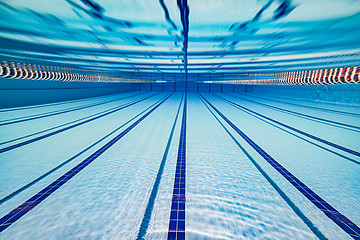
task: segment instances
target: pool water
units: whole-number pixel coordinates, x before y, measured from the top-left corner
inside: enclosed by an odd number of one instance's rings
[[[66,102],[8,109],[2,109],[0,113],[0,213],[2,220],[12,212],[11,221],[1,221],[0,239],[164,239],[176,236],[191,239],[350,239],[358,237],[345,231],[337,223],[347,224],[347,218],[356,225],[360,224],[360,208],[359,107],[355,105],[332,104],[253,93],[232,93],[128,92]],[[309,189],[346,218],[341,220],[327,215],[284,175],[283,169],[287,170]],[[268,156],[283,167],[275,167],[263,156]],[[27,201],[34,196],[39,200]]]

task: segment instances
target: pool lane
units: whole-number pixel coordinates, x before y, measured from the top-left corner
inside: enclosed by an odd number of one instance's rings
[[[93,114],[91,112],[81,118],[77,118],[75,117],[69,121],[60,124],[49,128],[44,128],[39,131],[28,134],[25,134],[19,137],[17,137],[10,139],[8,138],[11,138],[11,134],[14,134],[14,128],[10,127],[6,129],[6,131],[10,136],[7,137],[9,140],[4,141],[0,143],[1,148],[8,147],[12,145],[18,144],[52,132],[54,132],[63,128],[68,127],[75,124],[80,123],[95,117],[105,114],[116,108],[120,106],[118,105],[108,109],[98,111]],[[30,126],[26,125],[27,126],[21,126],[21,129],[32,129],[33,126],[41,126],[41,125],[37,123],[35,124],[31,124]],[[127,103],[121,104],[119,105],[121,106],[125,106],[126,105],[137,99],[134,99]],[[20,127],[18,126],[15,128],[17,129]],[[148,96],[144,96],[145,99]]]
[[[359,126],[343,123],[341,122],[314,116],[312,115],[302,113],[298,111],[294,111],[268,104],[257,101],[256,101],[242,97],[241,96],[231,95],[239,99],[243,100],[272,109],[289,114],[303,118],[312,120],[316,122],[321,122],[328,125],[333,126],[339,127],[345,129],[358,132],[359,133],[360,128]]]
[[[154,111],[172,95],[169,95],[152,108],[142,116],[123,131],[116,136],[79,164],[77,165],[41,191],[13,210],[9,213],[0,219],[0,233],[9,227],[23,216],[30,211],[47,198],[53,193],[57,190],[68,181],[81,171],[95,160],[123,137]]]
[[[341,213],[322,198],[306,185],[302,181],[296,177],[280,164],[257,144],[242,131],[236,126],[213,105],[208,101],[204,97],[204,99],[224,120],[256,151],[272,166],[284,177],[311,202],[335,223],[353,238],[356,239],[360,238],[360,228],[353,222],[348,218]]]
[[[187,93],[185,93],[184,105],[183,108],[181,129],[180,136],[176,166],[174,184],[172,199],[169,227],[168,236],[168,240],[185,240],[186,213],[185,209],[186,203],[186,134],[187,112]]]
[[[97,141],[151,105],[165,96],[163,93],[152,98],[117,112],[83,125],[79,126],[28,145],[0,154],[0,162],[1,166],[0,171],[0,198],[5,197],[57,166],[66,160],[71,158]]]
[[[73,164],[77,158],[78,158],[85,155],[90,150],[100,143],[104,141],[106,141],[106,139],[110,137],[124,127],[134,121],[153,107],[158,103],[154,103],[144,110],[117,128],[107,134],[93,143],[75,155],[70,158],[65,160],[61,163],[47,172],[36,178],[27,184],[16,190],[4,197],[0,199],[0,205],[1,205],[7,201],[15,197],[19,194],[25,191],[40,181],[45,180],[44,179],[49,176],[54,177],[55,173],[61,169],[63,172],[66,167],[67,167],[71,166],[71,162]],[[169,140],[171,143],[171,138]],[[164,158],[166,159],[165,155]],[[43,182],[42,184],[44,184],[44,181]],[[37,187],[39,186],[38,184]]]
[[[179,105],[174,121],[169,137],[161,162],[159,169],[156,175],[156,177],[153,188],[152,188],[148,203],[145,210],[144,216],[141,223],[138,234],[136,239],[140,240],[143,239],[148,232],[150,223],[152,217],[155,204],[159,191],[160,185],[164,171],[167,161],[172,141],[173,143],[174,134],[180,113],[181,105],[182,107],[183,98],[182,98],[179,104]]]
[[[340,121],[344,123],[357,126],[360,116],[354,115],[350,115],[357,112],[354,108],[349,108],[344,105],[337,106],[336,110],[343,110],[339,112],[353,111],[354,112],[347,112],[351,114],[344,114],[336,112],[323,111],[322,109],[317,109],[316,107],[312,108],[304,105],[297,105],[290,102],[280,102],[265,98],[256,94],[247,94],[244,93],[236,95],[230,94],[232,96],[236,96],[263,103],[272,105],[278,107],[287,109],[291,109],[293,111],[306,114],[312,115],[316,117],[324,118],[335,121]],[[331,108],[333,106],[327,103],[327,106]],[[317,106],[316,104],[311,106]],[[330,109],[324,109],[327,110],[332,110]]]
[[[108,103],[104,105],[97,106],[73,112],[70,112],[59,115],[27,122],[23,122],[12,125],[0,126],[0,136],[1,148],[9,146],[29,139],[42,134],[47,133],[55,129],[59,129],[66,126],[83,121],[92,117],[97,116],[112,110],[120,106],[121,105],[129,103],[135,100],[139,100],[139,96],[135,96]],[[119,97],[113,96],[112,95],[112,100],[113,100]],[[144,98],[152,94],[143,95]],[[99,99],[100,103],[104,101]]]
[[[142,237],[146,239],[167,239],[170,223],[174,186],[183,112],[181,107],[178,121],[174,124],[182,94],[176,93],[99,157],[12,225],[0,234],[0,239],[39,239],[46,235],[51,239],[135,239],[139,236],[142,223],[146,217],[148,226]],[[321,234],[330,239],[352,239],[288,181],[222,119],[218,116],[227,131],[216,120],[196,94],[188,93],[186,119],[186,235],[186,239],[235,239],[239,238],[290,239],[323,239]],[[274,159],[330,204],[356,224],[360,224],[360,179],[358,166],[341,157],[309,143],[242,111],[211,94],[203,94],[215,107]],[[123,110],[23,147],[0,154],[0,193],[5,195],[26,184],[74,156],[72,161],[44,178],[0,206],[0,218],[26,201],[86,159],[117,134],[137,120],[133,120],[118,131],[82,153],[88,147],[166,95],[163,93]],[[290,125],[307,129],[322,127],[321,131],[326,131],[331,126],[318,123],[314,126],[312,121],[301,121],[296,117],[221,94],[224,97]],[[343,141],[347,141],[347,131],[340,131]],[[169,135],[173,129],[173,139],[169,146]],[[300,108],[295,106],[287,108],[293,112]],[[29,128],[39,120],[27,122]],[[153,206],[151,213],[147,215],[149,204]],[[313,109],[311,114],[316,113],[323,117],[319,111]],[[236,141],[244,148],[248,155],[237,145]],[[324,113],[333,116],[336,121],[335,113]],[[152,194],[157,185],[156,197]],[[77,116],[76,111],[67,114]],[[166,162],[163,158],[167,150]]]
[[[130,93],[132,92],[123,92],[125,93],[111,94],[105,96],[101,96],[86,98],[84,98],[73,100],[59,102],[49,103],[20,107],[8,108],[4,108],[0,110],[0,113],[7,113],[11,112],[20,114],[19,116],[23,116],[27,113],[34,113],[31,111],[47,111],[41,109],[45,107],[49,109],[49,108],[56,109],[63,109],[65,105],[66,106],[70,106],[73,104],[75,104],[83,102],[92,102],[90,101],[96,102],[100,100],[98,99],[102,99],[107,96],[108,97],[114,95],[125,95]],[[58,106],[61,105],[63,106]]]
[[[358,112],[360,106],[354,106],[342,104],[327,103],[308,100],[281,97],[251,93],[241,94],[247,96],[268,101],[292,106],[299,107],[302,109],[310,109],[322,112],[326,112],[341,115],[345,115],[359,118],[360,116]]]
[[[343,151],[339,151],[328,144],[324,144],[306,136],[306,133],[316,134],[316,136],[321,136],[321,140],[329,140],[344,144],[344,146],[351,147],[357,150],[358,146],[356,144],[358,138],[359,140],[359,132],[346,128],[339,128],[330,124],[325,124],[321,122],[299,117],[292,114],[288,114],[262,107],[256,104],[246,101],[239,100],[237,96],[231,97],[227,95],[223,97],[232,101],[234,106],[241,112],[247,113],[247,114],[260,120],[265,124],[267,124],[296,137],[312,145],[336,155],[348,161],[358,164],[360,163],[360,158],[358,157]],[[291,127],[295,127],[297,131],[299,128],[306,131],[304,135],[291,130]],[[281,127],[281,124],[277,124],[275,120],[279,120],[289,126],[289,128]],[[350,116],[340,116],[341,121],[349,120]],[[241,106],[244,106],[248,109],[252,109],[248,111],[234,104],[237,103]],[[258,114],[264,115],[267,117],[271,116],[271,120],[262,117]],[[288,107],[289,111],[298,111],[298,108],[293,109]],[[319,114],[322,116],[319,112],[315,113],[314,115]],[[330,113],[331,117],[335,116]],[[256,111],[253,113],[250,111]]]
[[[359,165],[349,161],[345,161],[340,157],[308,143],[259,119],[240,110],[220,99],[211,95],[204,94],[205,97],[247,135],[282,165],[329,203],[358,225],[360,221],[359,214],[360,189]],[[246,149],[254,158],[258,158],[261,166],[288,195],[309,217],[315,224],[330,240],[342,231],[337,225],[329,223],[329,218],[312,206],[310,201],[301,194],[261,157],[245,140],[238,136],[238,141],[242,143]],[[346,236],[338,236],[338,239],[346,238]],[[346,131],[342,137],[346,138]],[[318,211],[321,215],[317,214]]]
[[[86,109],[92,107],[98,106],[109,103],[117,101],[135,96],[140,95],[140,93],[136,93],[134,94],[129,96],[125,96],[117,97],[114,99],[109,100],[101,102],[98,102],[87,104],[82,105],[75,107],[66,108],[58,110],[45,112],[46,113],[37,114],[33,114],[26,116],[15,117],[3,120],[3,116],[1,117],[0,126],[10,125],[13,124],[23,122],[30,121],[42,118],[44,118],[57,115],[75,111]]]
[[[126,104],[121,105],[101,114],[94,116],[91,117],[87,119],[70,125],[42,135],[14,144],[11,145],[6,147],[0,148],[0,154],[32,143],[36,142],[54,135],[71,129],[82,125],[98,119],[113,113],[117,112],[133,105],[141,102],[153,96],[148,96],[150,97],[143,98],[139,100],[133,101]]]
[[[13,112],[9,114],[21,114],[18,116],[22,116],[28,113],[33,114],[34,112],[32,111],[48,111],[41,108],[53,109],[51,110],[58,109],[62,109],[66,107],[72,106],[72,104],[95,102],[102,101],[100,100],[105,99],[109,97],[112,98],[112,96],[118,95],[118,96],[122,95],[123,96],[130,95],[134,92],[123,92],[123,93],[104,95],[93,97],[79,99],[66,101],[56,102],[52,103],[35,105],[20,107],[9,108],[5,108],[0,110],[0,113],[6,113]]]
[[[51,238],[75,239],[80,238],[131,239],[135,238],[145,211],[156,176],[160,164],[181,96],[173,96],[120,140],[50,196],[12,226],[2,233],[5,238],[11,236],[17,238],[37,239],[41,236],[47,236]]]
[[[264,239],[315,239],[316,237],[304,223],[291,209],[235,143],[227,133],[219,124],[200,100],[198,96],[188,93],[187,151],[186,214],[186,239],[237,239],[242,238],[247,239],[257,238]]]
[[[294,117],[288,116],[287,114],[279,112],[275,112],[275,110],[267,109],[262,106],[257,106],[259,107],[255,111],[249,108],[250,107],[245,107],[246,103],[242,103],[240,104],[226,98],[219,96],[220,98],[228,103],[233,105],[241,110],[244,110],[287,129],[316,141],[350,154],[354,157],[360,158],[360,151],[356,150],[357,145],[353,139],[356,139],[359,134],[358,132],[348,132],[347,135],[350,140],[346,142],[346,139],[342,138],[337,138],[345,129],[337,129],[322,125],[318,123],[312,123],[307,125],[303,125],[302,123],[309,120],[298,119]],[[282,121],[276,120],[280,118],[286,121],[280,120]],[[266,112],[265,115],[259,112]],[[306,126],[311,126],[311,128],[306,128]],[[325,138],[323,137],[325,134]]]

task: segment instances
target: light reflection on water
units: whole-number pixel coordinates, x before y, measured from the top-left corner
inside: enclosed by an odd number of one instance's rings
[[[105,71],[104,75],[112,76],[127,72],[164,73],[228,73],[293,71],[359,65],[360,21],[360,1],[293,1],[289,0],[249,1],[230,0],[224,1],[193,0],[183,1],[177,5],[175,1],[164,0],[154,1],[137,0],[127,1],[60,0],[48,2],[36,0],[28,1],[14,0],[0,2],[1,15],[0,20],[0,59],[6,61],[53,66],[62,66]]]

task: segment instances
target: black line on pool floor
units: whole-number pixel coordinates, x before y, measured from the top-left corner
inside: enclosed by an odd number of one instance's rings
[[[226,122],[256,151],[279,173],[303,195],[320,210],[330,219],[354,239],[360,239],[360,228],[348,218],[342,214],[323,199],[313,191],[286,169],[266,152],[243,132],[238,128],[227,118],[214,106],[207,100],[203,96],[203,98],[215,112],[221,116],[225,122]]]
[[[99,149],[73,168],[53,182],[38,193],[16,208],[6,215],[0,219],[0,233],[3,231],[35,207],[48,197],[68,181],[82,170],[96,159],[118,141],[148,116],[154,111],[169,98],[174,94],[170,94],[140,118],[123,131],[108,142],[104,146]]]
[[[152,189],[146,209],[144,215],[143,220],[142,220],[137,238],[139,240],[143,239],[147,232],[149,225],[153,209],[159,188],[163,172],[172,140],[177,121],[180,111],[183,98],[182,98],[180,102],[174,122],[168,140],[163,156],[157,175]]]
[[[263,106],[267,108],[277,110],[275,111],[281,112],[295,116],[305,119],[311,120],[317,122],[328,125],[338,127],[342,129],[350,130],[351,131],[360,132],[360,127],[335,121],[330,120],[313,116],[311,115],[301,113],[283,108],[278,107],[271,105],[259,102],[234,95],[229,95],[233,97],[234,97],[250,102]]]
[[[134,95],[128,96],[103,102],[99,103],[94,103],[81,106],[71,107],[70,108],[53,111],[37,114],[21,117],[14,118],[1,121],[0,122],[0,126],[10,125],[12,124],[30,121],[33,120],[54,116],[75,111],[82,110],[84,109],[102,105],[105,104],[121,100],[128,98],[138,96],[142,94],[136,94]]]
[[[185,194],[185,190],[186,166],[186,128],[187,106],[187,93],[185,93],[185,99],[183,109],[181,129],[180,136],[177,159],[173,192],[172,199],[170,218],[168,234],[168,240],[185,240],[185,205],[186,199]]]
[[[75,124],[66,127],[46,134],[25,141],[6,147],[0,149],[0,153],[6,152],[14,149],[43,139],[54,135],[65,131],[76,127],[92,121],[100,118],[118,111],[143,101],[156,95],[158,94],[155,94],[155,95],[148,97],[122,105],[112,110],[97,116]]]
[[[1,199],[0,200],[0,205],[9,200],[17,195],[35,184],[59,169],[72,161],[87,151],[92,148],[99,143],[129,123],[154,106],[162,100],[159,100],[126,122],[100,139],[89,146],[80,152],[55,167],[49,171],[40,176],[29,183]]]
[[[318,141],[327,145],[338,149],[353,155],[358,156],[360,157],[360,152],[350,149],[345,147],[326,140],[308,133],[293,127],[266,116],[262,114],[256,112],[248,108],[242,106],[229,100],[222,97],[215,95],[219,98],[222,99],[229,104],[237,108],[242,109],[243,109],[261,117],[293,131],[310,138],[314,140]]]
[[[218,122],[227,133],[238,146],[247,157],[269,183],[282,198],[289,206],[293,211],[309,228],[320,240],[325,240],[327,239],[323,234],[305,215],[296,205],[281,189],[271,178],[261,167],[255,160],[241,145],[225,126],[221,122],[218,117],[214,114],[213,110],[210,109],[204,101],[204,100],[200,98],[200,99]]]

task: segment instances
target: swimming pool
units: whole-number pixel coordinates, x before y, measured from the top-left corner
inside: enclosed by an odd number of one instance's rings
[[[280,98],[269,95],[221,93],[205,93],[129,92],[119,94],[37,106],[1,110],[1,203],[0,210],[2,225],[0,239],[137,239],[165,239],[169,236],[185,234],[187,239],[350,239],[350,235],[337,225],[337,218],[327,215],[287,178],[281,168],[285,169],[300,182],[353,223],[359,223],[360,196],[359,181],[359,107]],[[264,158],[264,152],[280,165],[275,167]],[[12,220],[4,221],[4,216]]]
[[[116,0],[11,0],[0,3],[0,239],[271,239],[360,239],[360,144],[360,2],[351,0],[222,0]]]

